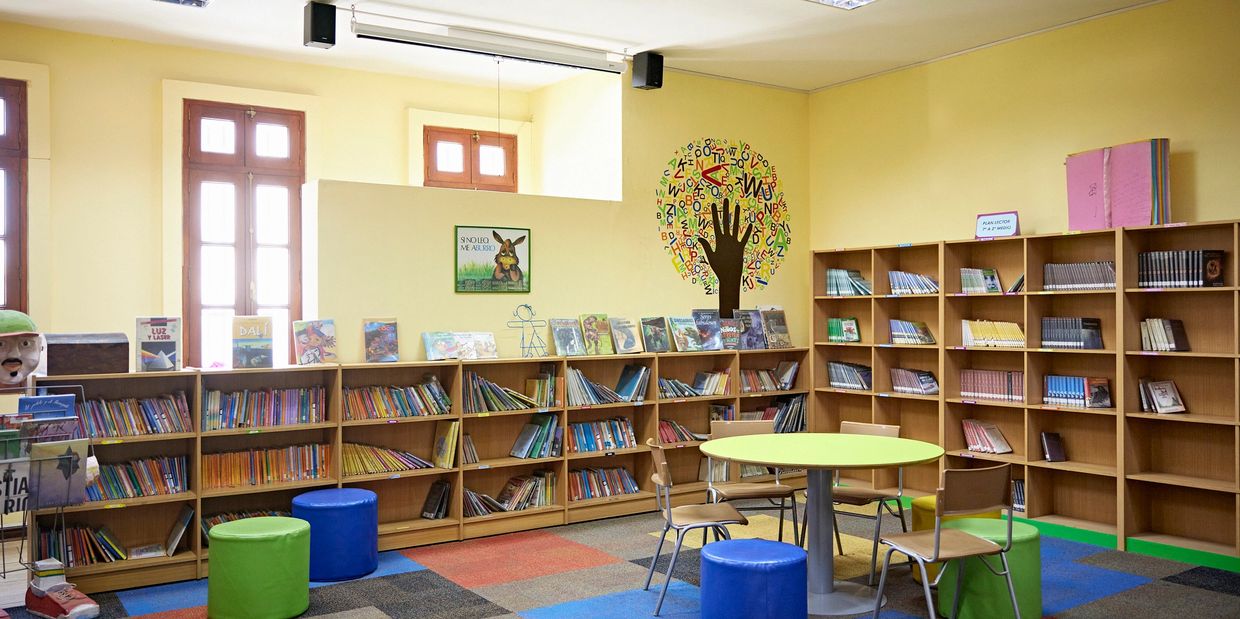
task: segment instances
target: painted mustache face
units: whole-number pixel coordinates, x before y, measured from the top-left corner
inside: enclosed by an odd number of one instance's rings
[[[42,349],[38,336],[27,334],[23,335],[0,336],[0,385],[19,385],[23,383],[28,375],[37,368],[42,354]]]

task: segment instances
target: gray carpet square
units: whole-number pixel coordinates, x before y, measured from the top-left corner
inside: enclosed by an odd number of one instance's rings
[[[1076,562],[1096,567],[1141,576],[1156,580],[1180,573],[1193,567],[1192,565],[1151,556],[1113,550],[1106,550],[1078,559]]]
[[[502,607],[517,611],[547,606],[639,588],[644,581],[646,569],[629,562],[616,563],[502,584],[474,589],[481,596]]]
[[[1167,581],[1240,597],[1240,574],[1221,570],[1209,567],[1196,567],[1163,579]],[[1237,601],[1237,616],[1240,616],[1240,601]]]
[[[1102,619],[1160,617],[1191,617],[1195,619],[1236,619],[1240,614],[1240,606],[1234,596],[1164,581],[1155,581],[1067,610],[1056,615],[1056,619]]]
[[[696,549],[682,548],[673,573],[673,577],[696,586],[700,586],[700,551]],[[661,587],[666,578],[667,569],[672,555],[670,551],[671,544],[665,544],[663,553],[659,557],[655,570],[655,574],[651,587],[657,585]],[[644,569],[648,570],[652,556],[648,556],[644,558],[631,560],[632,563]]]
[[[320,616],[370,606],[375,608],[393,619],[483,619],[509,614],[510,610],[499,606],[429,570],[348,582],[311,589],[311,605],[305,616]]]

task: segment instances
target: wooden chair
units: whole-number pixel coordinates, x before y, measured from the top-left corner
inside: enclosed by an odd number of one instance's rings
[[[930,587],[938,584],[938,579],[932,584],[927,574],[926,564],[941,561],[947,562],[939,574],[940,578],[954,563],[957,567],[956,589],[951,618],[955,619],[959,610],[961,590],[965,575],[965,559],[976,556],[993,574],[1005,576],[1016,619],[1020,619],[1020,612],[1006,554],[1012,548],[1012,480],[1010,464],[980,469],[949,469],[944,471],[942,487],[937,490],[935,525],[933,530],[900,533],[882,537],[881,542],[889,547],[885,557],[878,588],[876,605],[872,617],[878,619],[891,556],[896,550],[915,560],[919,567],[926,602],[931,617],[937,616]],[[1003,546],[960,530],[942,528],[942,516],[1007,509],[1007,540]],[[1003,570],[996,570],[984,557],[998,554]]]
[[[643,589],[648,591],[668,530],[676,530],[676,542],[667,571],[667,578],[653,614],[658,615],[669,585],[685,534],[692,529],[714,530],[717,536],[730,539],[726,524],[748,524],[747,519],[732,506],[724,503],[672,506],[671,490],[673,482],[662,446],[649,438],[645,443],[650,447],[655,472],[650,476],[656,487],[657,503],[665,518],[665,525],[650,565]]]
[[[737,511],[779,511],[779,522],[778,541],[783,541],[784,515],[790,499],[793,524],[792,536],[794,540],[798,539],[798,528],[795,487],[780,483],[780,469],[776,469],[774,482],[732,482],[715,484],[713,463],[708,457],[708,499],[714,503],[729,501],[753,499],[767,499],[771,504],[752,507],[738,507]],[[715,439],[737,436],[774,433],[774,420],[734,421],[711,421],[711,440]],[[727,468],[727,480],[740,480],[741,465],[729,462]]]
[[[838,514],[871,520],[875,522],[872,538],[873,542],[870,573],[867,584],[872,585],[877,566],[877,556],[884,510],[899,520],[902,531],[907,532],[907,524],[901,499],[903,490],[903,467],[897,470],[897,484],[895,493],[886,490],[840,485],[838,470],[833,488],[833,503],[862,507],[878,502],[875,515],[835,511],[834,531],[839,554],[844,555],[838,523]],[[859,434],[899,438],[900,426],[893,425],[843,421],[840,425],[840,433],[845,434]],[[804,546],[804,530],[799,544]]]

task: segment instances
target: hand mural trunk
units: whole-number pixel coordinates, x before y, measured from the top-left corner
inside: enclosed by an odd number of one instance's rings
[[[711,211],[715,242],[713,249],[705,237],[699,236],[697,240],[703,251],[707,261],[718,280],[720,317],[731,318],[734,310],[740,307],[741,278],[744,268],[744,254],[753,230],[753,223],[747,224],[744,233],[738,238],[741,215],[739,204],[733,213],[728,197],[723,199],[722,227],[717,203],[711,205]]]

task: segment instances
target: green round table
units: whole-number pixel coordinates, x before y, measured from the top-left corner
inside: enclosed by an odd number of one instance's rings
[[[834,471],[840,469],[866,469],[913,465],[938,460],[944,453],[943,448],[935,444],[908,439],[854,434],[791,433],[736,436],[707,441],[700,446],[701,452],[709,457],[735,462],[782,468],[807,468],[808,483],[806,524],[807,531],[809,611],[811,615],[851,615],[873,611],[877,595],[873,588],[855,583],[833,580],[833,525],[834,519],[833,492]]]

